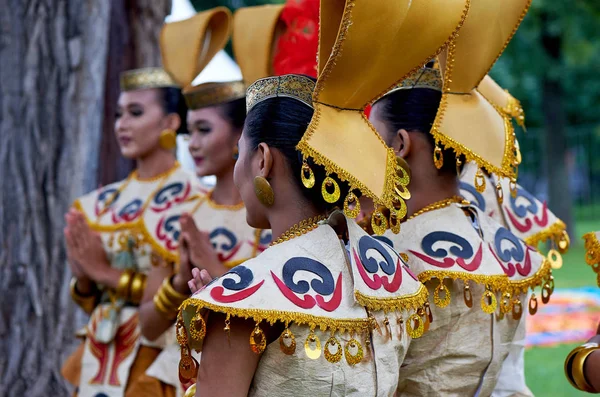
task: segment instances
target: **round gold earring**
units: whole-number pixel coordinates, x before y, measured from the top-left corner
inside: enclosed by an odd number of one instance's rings
[[[261,176],[256,176],[254,179],[254,187],[255,193],[258,199],[264,206],[269,207],[273,206],[274,202],[274,193],[272,188],[270,184],[267,179]]]
[[[177,145],[176,138],[176,131],[172,129],[166,129],[161,132],[159,139],[159,143],[160,147],[166,150],[171,150],[175,149]]]

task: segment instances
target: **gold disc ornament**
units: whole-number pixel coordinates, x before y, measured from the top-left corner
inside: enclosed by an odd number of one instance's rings
[[[336,363],[340,361],[342,357],[343,351],[341,343],[337,339],[333,334],[326,342],[324,348],[324,355],[327,361],[331,363]]]
[[[371,219],[371,225],[373,232],[377,235],[383,235],[389,226],[385,217],[380,210],[376,210]]]
[[[301,172],[301,179],[304,186],[309,189],[315,186],[315,176],[313,171],[306,161],[306,160],[303,161]]]
[[[318,336],[314,333],[314,330],[311,330],[305,341],[304,347],[305,349],[305,353],[308,358],[315,360],[319,358],[322,354],[320,338],[319,340]]]
[[[419,314],[415,313],[409,317],[407,322],[406,327],[407,332],[411,338],[416,339],[421,337],[424,333],[425,326],[423,320]]]
[[[206,324],[203,317],[199,310],[195,315],[190,322],[189,329],[189,334],[192,339],[196,341],[202,341],[206,335]]]
[[[522,303],[521,302],[519,298],[517,298],[513,301],[512,310],[512,315],[514,320],[518,320],[522,317],[523,311]]]
[[[354,338],[351,338],[346,344],[344,351],[344,353],[347,363],[352,366],[358,364],[363,358],[364,354],[362,346],[360,342]]]
[[[323,180],[321,192],[323,197],[326,202],[331,204],[335,203],[339,200],[341,193],[340,188],[337,182],[332,178],[328,176]]]
[[[538,302],[535,293],[532,293],[531,297],[530,298],[528,307],[530,315],[534,315],[537,313],[538,307]]]
[[[552,269],[560,269],[563,265],[563,260],[561,255],[558,251],[554,249],[550,249],[547,255],[547,258],[551,265]]]
[[[351,218],[356,218],[360,214],[361,206],[359,201],[353,192],[349,192],[344,202],[344,214]]]
[[[279,339],[280,344],[280,348],[283,353],[287,355],[294,355],[296,348],[296,343],[294,334],[286,327],[286,328],[281,335]]]
[[[486,290],[483,295],[482,295],[480,304],[482,309],[485,313],[490,314],[494,313],[497,307],[497,299],[494,293],[493,294],[490,290]]]
[[[434,301],[435,305],[441,308],[445,308],[449,305],[451,298],[451,294],[448,288],[444,283],[441,278],[439,284],[434,291]],[[443,293],[443,298],[440,297],[440,293]]]
[[[468,281],[465,281],[464,289],[463,294],[464,299],[466,307],[472,308],[473,304],[473,298],[472,293],[469,286]]]
[[[261,328],[260,328],[257,323],[250,336],[250,345],[251,349],[254,353],[259,354],[263,353],[266,347],[266,340],[265,335]]]
[[[486,180],[482,170],[478,169],[476,173],[474,182],[474,186],[479,193],[483,193],[485,191],[486,185]]]

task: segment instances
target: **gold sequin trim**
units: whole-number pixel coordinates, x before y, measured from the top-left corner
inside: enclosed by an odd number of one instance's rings
[[[554,240],[560,238],[566,230],[566,225],[561,220],[557,220],[554,224],[524,239],[527,244],[533,247],[537,247],[540,242],[546,241],[550,239]]]
[[[594,232],[584,234],[583,238],[585,241],[586,256],[586,260],[587,264],[591,266],[595,273],[597,273],[597,283],[600,288],[600,242]]]
[[[381,297],[373,297],[365,295],[358,291],[354,292],[356,301],[362,306],[370,310],[377,311],[382,310],[386,312],[399,311],[412,309],[415,310],[423,306],[427,301],[428,303],[429,295],[428,290],[422,285],[420,285],[418,291],[410,295],[404,295],[400,297],[383,298]]]
[[[313,106],[312,100],[315,87],[315,82],[306,76],[290,74],[281,76],[263,78],[258,80],[248,87],[246,95],[246,106],[248,112],[257,104],[269,98],[284,97],[295,99],[303,103],[312,108]]]
[[[166,88],[168,87],[179,88],[179,86],[171,76],[162,68],[143,68],[139,69],[136,69],[123,72],[120,77],[121,91],[131,91],[140,89],[155,88]]]
[[[244,98],[246,94],[246,87],[242,80],[230,82],[207,83],[185,89],[183,93],[187,105],[190,110],[196,110],[206,107],[224,104],[235,100]]]

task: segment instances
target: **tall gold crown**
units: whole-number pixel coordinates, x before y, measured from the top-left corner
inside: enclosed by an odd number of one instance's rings
[[[169,87],[180,88],[176,81],[162,68],[142,68],[122,72],[120,78],[121,91],[131,91],[140,89],[157,88],[165,88]]]
[[[233,81],[231,82],[210,82],[201,84],[184,90],[183,94],[188,108],[192,110],[223,104],[239,99],[244,98],[246,94],[246,88],[243,81]]]
[[[246,104],[248,112],[257,104],[267,99],[277,97],[286,97],[298,100],[313,109],[312,97],[316,84],[313,80],[306,76],[290,74],[290,75],[277,76],[260,79],[255,82],[248,88],[246,96]]]
[[[443,81],[439,69],[424,67],[401,82],[385,94],[384,97],[398,91],[403,90],[423,88],[435,90],[441,92],[443,88]]]

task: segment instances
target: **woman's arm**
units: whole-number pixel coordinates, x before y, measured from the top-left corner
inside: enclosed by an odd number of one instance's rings
[[[152,268],[148,276],[146,288],[140,305],[139,314],[139,318],[142,335],[146,338],[151,341],[155,340],[163,334],[170,326],[174,324],[174,319],[167,318],[164,314],[158,311],[153,301],[154,297],[164,280],[172,275],[172,267],[167,267],[160,266]]]
[[[207,332],[204,342],[197,380],[196,396],[230,397],[247,396],[250,387],[261,356],[254,353],[250,348],[249,337],[256,324],[250,320],[245,320],[235,317],[231,317],[231,329],[229,337],[224,330],[225,314],[210,312],[210,319],[207,323]]]
[[[585,377],[596,393],[600,393],[600,349],[590,354],[586,359],[584,369]]]

